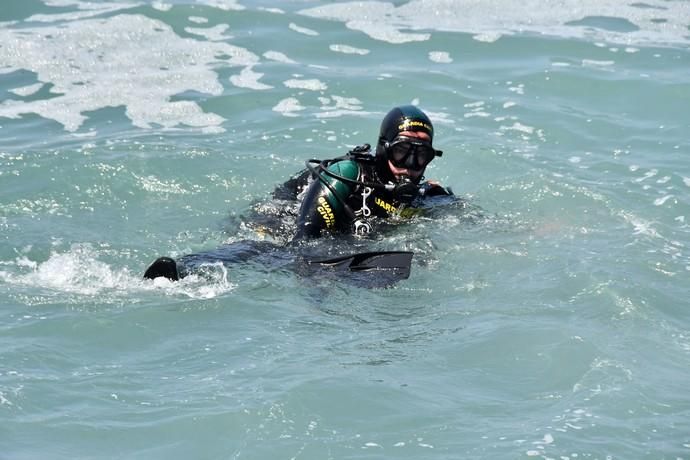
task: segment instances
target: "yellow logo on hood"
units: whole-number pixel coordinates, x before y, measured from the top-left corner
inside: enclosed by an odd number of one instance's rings
[[[431,134],[433,133],[433,128],[428,124],[422,121],[412,120],[406,120],[398,126],[398,132],[407,131],[411,128],[422,128],[426,130]]]

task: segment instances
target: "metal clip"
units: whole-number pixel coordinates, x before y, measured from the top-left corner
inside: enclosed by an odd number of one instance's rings
[[[356,220],[354,223],[354,234],[357,235],[362,236],[367,234],[371,232],[372,231],[372,227],[371,226],[367,221],[363,220]]]
[[[362,192],[362,206],[361,210],[363,216],[367,217],[371,215],[371,212],[366,203],[367,199],[371,194],[373,190],[372,188],[368,187],[364,187],[364,188]]]

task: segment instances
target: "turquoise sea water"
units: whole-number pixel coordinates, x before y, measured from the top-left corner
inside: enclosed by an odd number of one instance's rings
[[[686,1],[423,1],[365,2],[188,0],[158,1],[5,0],[0,9],[0,459],[124,458],[129,459],[485,459],[490,458],[613,459],[690,459],[690,301],[690,141],[690,3]],[[229,268],[212,278],[189,277],[177,284],[141,280],[144,267],[160,254],[176,256],[259,235],[243,226],[243,215],[308,159],[334,157],[363,142],[375,143],[380,118],[394,105],[416,103],[430,115],[437,128],[436,146],[446,152],[427,171],[483,210],[484,220],[455,215],[415,221],[371,242],[373,248],[415,250],[412,277],[390,289],[364,289],[251,263]]]

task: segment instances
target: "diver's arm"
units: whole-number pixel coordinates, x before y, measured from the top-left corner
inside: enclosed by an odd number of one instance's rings
[[[422,195],[426,197],[439,196],[454,196],[451,188],[442,186],[440,183],[434,180],[430,180],[421,184],[420,189]]]
[[[323,231],[333,231],[350,225],[352,217],[348,215],[346,201],[354,189],[354,185],[330,176],[321,171],[320,176],[313,180],[307,190],[301,206],[297,222],[297,231],[294,240],[320,236]],[[355,180],[359,173],[359,169],[356,163],[352,161],[335,162],[327,169],[336,175]]]
[[[430,180],[420,184],[420,195],[414,204],[419,207],[424,209],[424,215],[427,217],[442,217],[450,213],[454,213],[456,209],[461,210],[467,208],[468,204],[466,200],[454,194],[450,187],[442,186],[438,181]]]
[[[309,182],[310,171],[307,168],[294,175],[284,183],[276,186],[272,194],[273,199],[278,199],[290,201],[296,201],[299,195],[307,186]]]
[[[437,181],[430,180],[421,184],[420,191],[422,192],[415,204],[419,207],[424,209],[424,216],[433,219],[442,219],[452,215],[465,220],[477,221],[484,218],[484,211],[478,206],[471,203],[468,199],[454,194],[450,187],[443,186]]]

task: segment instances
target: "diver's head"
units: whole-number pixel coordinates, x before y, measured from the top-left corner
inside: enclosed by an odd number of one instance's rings
[[[383,119],[376,149],[377,169],[379,174],[383,180],[399,183],[406,181],[419,182],[426,167],[435,156],[439,156],[443,153],[432,148],[434,130],[431,122],[425,113],[415,106],[409,105],[394,108]]]

